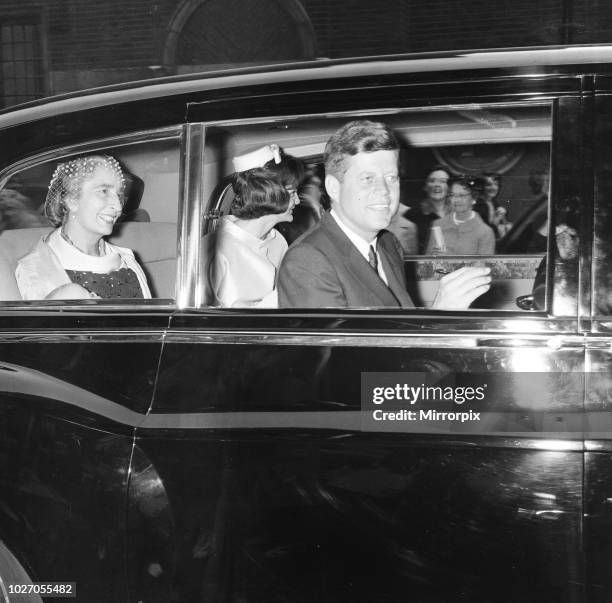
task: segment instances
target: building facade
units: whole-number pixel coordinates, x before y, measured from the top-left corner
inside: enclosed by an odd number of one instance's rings
[[[612,31],[612,6],[600,0],[501,0],[495,3],[478,0],[301,0],[108,0],[94,4],[88,0],[3,0],[0,10],[0,63],[2,70],[1,105],[7,106],[45,96],[114,83],[164,75],[263,63],[457,49],[609,42]]]

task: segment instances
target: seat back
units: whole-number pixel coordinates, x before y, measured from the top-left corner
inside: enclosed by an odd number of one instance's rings
[[[127,222],[117,225],[116,230],[109,242],[132,249],[146,274],[153,298],[173,299],[175,294],[177,241],[177,227],[175,223],[159,222]],[[6,230],[0,234],[0,301],[21,300],[15,277],[15,270],[18,260],[29,252],[41,237],[50,231],[49,227]]]

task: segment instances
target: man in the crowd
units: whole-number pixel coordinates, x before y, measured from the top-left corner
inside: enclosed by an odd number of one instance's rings
[[[414,307],[406,288],[401,247],[394,236],[386,229],[398,209],[399,199],[399,179],[398,170],[399,144],[393,133],[382,123],[363,120],[348,123],[332,135],[325,148],[326,189],[331,200],[331,209],[317,225],[290,247],[280,267],[278,285],[280,307],[308,308],[323,307]],[[489,268],[464,267],[443,277],[432,307],[439,309],[465,309],[480,295],[490,288]]]

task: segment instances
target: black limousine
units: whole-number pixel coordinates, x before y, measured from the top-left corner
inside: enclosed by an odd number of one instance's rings
[[[0,601],[39,601],[49,596],[48,585],[70,583],[77,600],[88,602],[398,602],[603,602],[612,599],[612,301],[612,46],[595,46],[401,56],[237,70],[98,89],[0,111]],[[224,308],[210,297],[205,241],[231,206],[232,157],[275,143],[323,178],[323,150],[328,137],[345,122],[369,118],[389,125],[401,141],[400,168],[402,204],[419,205],[427,171],[440,163],[456,174],[501,174],[498,200],[509,226],[489,256],[404,254],[408,288],[417,308]],[[126,205],[109,241],[133,250],[149,281],[151,299],[22,300],[15,276],[16,265],[52,227],[40,212],[57,165],[87,153],[111,155],[126,173]],[[491,268],[491,289],[463,312],[431,308],[441,274],[466,264]],[[561,253],[557,240],[572,215],[573,254]],[[434,402],[414,393],[428,390],[445,394]],[[538,191],[529,186],[534,174],[542,176]]]

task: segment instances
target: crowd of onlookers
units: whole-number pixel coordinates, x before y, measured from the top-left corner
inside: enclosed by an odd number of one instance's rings
[[[495,252],[496,242],[508,232],[512,225],[508,221],[506,208],[498,202],[501,180],[501,174],[488,172],[477,176],[455,175],[444,165],[436,165],[429,171],[423,187],[424,197],[409,206],[403,201],[389,228],[396,236],[407,254],[489,255]]]

